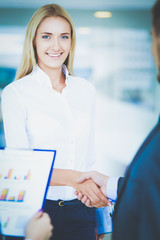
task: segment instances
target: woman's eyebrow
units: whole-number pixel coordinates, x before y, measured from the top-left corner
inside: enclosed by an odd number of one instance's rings
[[[65,33],[61,33],[61,35],[69,35],[71,34],[67,32]]]
[[[51,34],[53,33],[47,32],[41,32],[41,34],[53,35]]]
[[[48,32],[41,32],[40,34],[52,35],[52,33]],[[64,33],[60,33],[60,35],[70,35],[70,33],[66,32]]]

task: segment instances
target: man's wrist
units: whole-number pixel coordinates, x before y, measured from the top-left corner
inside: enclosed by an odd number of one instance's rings
[[[106,188],[106,193],[108,198],[114,201],[118,200],[117,199],[117,195],[118,183],[119,177],[110,177],[108,180],[108,182]]]

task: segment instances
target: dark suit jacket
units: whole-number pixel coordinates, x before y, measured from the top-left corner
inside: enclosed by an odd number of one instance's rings
[[[127,171],[125,178],[120,178],[118,185],[118,198],[115,206],[115,210],[113,216],[113,229],[112,240],[160,240],[160,121],[152,131],[147,138],[137,153]]]

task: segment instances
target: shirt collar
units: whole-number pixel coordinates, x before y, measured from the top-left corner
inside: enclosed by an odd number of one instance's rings
[[[49,77],[38,65],[37,63],[35,67],[33,70],[32,74],[35,74],[36,76],[35,80],[40,83],[49,87],[52,88],[52,86],[51,81]],[[69,76],[67,68],[63,63],[62,70],[66,78],[65,80],[66,86],[68,82],[68,74]]]

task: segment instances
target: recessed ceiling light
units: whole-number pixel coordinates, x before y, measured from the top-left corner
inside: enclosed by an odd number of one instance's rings
[[[108,11],[96,11],[94,14],[95,17],[98,18],[111,18],[112,17],[112,13]]]

